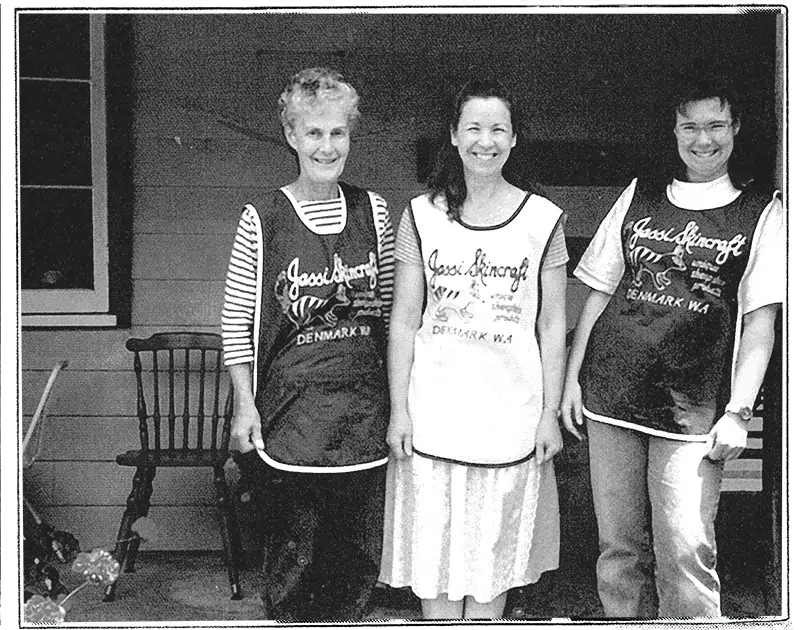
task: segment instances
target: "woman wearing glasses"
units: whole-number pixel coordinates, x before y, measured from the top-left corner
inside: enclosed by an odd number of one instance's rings
[[[689,80],[673,101],[674,131],[681,168],[668,179],[641,178],[630,183],[607,215],[574,273],[592,289],[579,320],[568,361],[561,409],[564,426],[575,435],[587,417],[592,486],[600,539],[600,556],[597,563],[598,591],[608,617],[717,617],[721,614],[714,527],[724,463],[739,456],[746,445],[749,418],[772,350],[775,317],[785,292],[785,242],[784,211],[778,193],[758,190],[729,168],[741,124],[735,95],[721,80],[710,77]]]

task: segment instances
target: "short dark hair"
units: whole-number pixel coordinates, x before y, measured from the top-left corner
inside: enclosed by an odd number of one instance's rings
[[[685,178],[686,166],[678,156],[672,131],[675,125],[677,113],[686,114],[688,106],[692,103],[708,99],[719,99],[721,107],[729,106],[733,123],[741,125],[744,115],[740,96],[734,81],[724,72],[696,64],[687,68],[683,68],[675,78],[670,96],[662,102],[665,145],[657,151],[658,161],[653,163],[639,178],[638,189],[650,197],[659,197],[673,178],[680,179]],[[728,173],[735,188],[742,190],[754,186],[752,166],[743,160],[738,136],[728,164]],[[669,141],[665,140],[669,134]]]
[[[731,80],[723,74],[717,73],[690,73],[683,76],[676,87],[671,100],[672,112],[679,112],[684,115],[689,104],[695,102],[708,99],[718,98],[722,107],[729,106],[733,122],[740,122],[740,103],[738,94]]]
[[[352,123],[359,115],[358,107],[359,97],[354,87],[336,70],[325,67],[315,67],[302,70],[290,78],[278,101],[280,119],[285,130],[293,128],[297,118],[302,110],[315,107],[326,102],[341,102],[347,109],[348,123]]]

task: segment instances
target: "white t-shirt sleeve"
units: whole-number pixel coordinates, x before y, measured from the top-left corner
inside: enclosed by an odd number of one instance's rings
[[[631,203],[637,180],[633,180],[629,186],[621,193],[614,205],[602,222],[574,271],[575,276],[591,288],[610,294],[614,293],[624,273],[625,266],[621,238],[621,233],[623,222]]]
[[[776,195],[763,212],[757,228],[748,266],[741,281],[739,293],[743,315],[769,304],[784,303],[786,294],[786,276],[787,250],[785,212],[781,199]]]

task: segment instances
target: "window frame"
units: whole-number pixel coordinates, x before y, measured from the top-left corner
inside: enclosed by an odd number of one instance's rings
[[[21,192],[23,188],[92,189],[92,207],[93,289],[20,289],[21,320],[23,326],[115,326],[117,322],[116,316],[110,313],[109,284],[108,179],[107,166],[106,66],[105,26],[107,17],[103,14],[89,14],[89,79],[67,79],[71,81],[88,82],[90,87],[90,125],[92,160],[92,186],[23,186],[19,183],[17,189],[18,212],[21,213]],[[30,80],[60,82],[65,79],[42,77],[25,77],[17,75],[18,94],[22,80]],[[21,182],[18,160],[17,169],[17,181]],[[18,100],[17,119],[19,123],[20,113]]]

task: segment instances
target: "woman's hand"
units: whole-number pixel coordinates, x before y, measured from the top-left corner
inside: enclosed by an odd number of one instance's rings
[[[557,413],[556,409],[544,408],[536,434],[535,457],[538,465],[540,465],[552,459],[556,454],[562,450],[563,442],[558,423]]]
[[[574,436],[579,440],[583,440],[584,436],[578,428],[583,426],[584,422],[582,411],[582,393],[581,388],[577,381],[568,379],[564,385],[561,402],[561,420],[565,430]]]
[[[231,449],[245,453],[256,448],[263,450],[264,445],[261,433],[261,418],[253,402],[243,402],[235,407],[231,428]]]
[[[407,412],[394,413],[392,412],[387,432],[386,441],[390,448],[393,456],[398,460],[402,460],[412,456],[413,438],[413,424]]]
[[[708,445],[709,449],[707,456],[710,460],[730,461],[739,457],[747,445],[747,424],[725,413],[715,424],[709,433]]]

